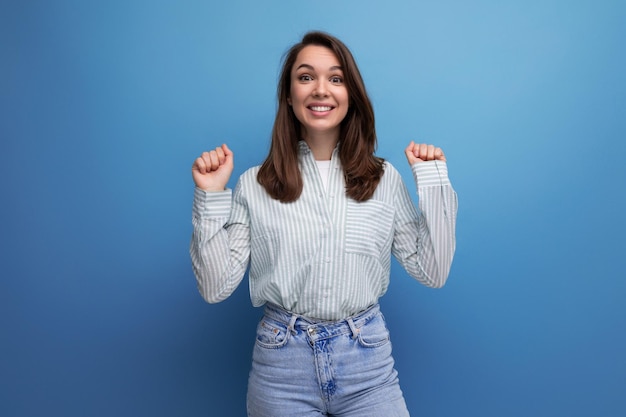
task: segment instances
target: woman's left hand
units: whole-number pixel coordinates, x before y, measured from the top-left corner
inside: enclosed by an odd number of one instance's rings
[[[412,165],[417,162],[431,161],[432,160],[446,161],[445,156],[441,148],[426,144],[416,144],[412,140],[405,150],[405,154],[407,158],[409,165]]]

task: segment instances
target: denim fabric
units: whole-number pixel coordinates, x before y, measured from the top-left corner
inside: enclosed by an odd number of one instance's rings
[[[258,326],[248,387],[247,406],[249,417],[311,417],[315,416],[368,417],[405,417],[409,416],[394,367],[389,333],[378,304],[355,316],[341,321],[316,321],[293,314],[274,305],[266,305],[264,316]]]

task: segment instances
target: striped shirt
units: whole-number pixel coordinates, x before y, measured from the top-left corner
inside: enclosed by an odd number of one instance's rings
[[[401,176],[390,163],[385,162],[384,175],[370,200],[358,202],[346,196],[344,178],[336,148],[331,159],[327,187],[323,184],[312,153],[304,141],[299,144],[299,161],[303,182],[302,194],[296,202],[285,203],[272,199],[257,181],[258,166],[250,169],[241,175],[234,191],[208,192],[195,188],[192,219],[193,229],[190,250],[193,268],[200,292],[207,302],[214,303],[226,299],[239,285],[249,265],[250,296],[254,307],[270,302],[303,316],[325,320],[339,320],[355,314],[375,303],[388,289],[392,253],[412,277],[428,287],[442,287],[446,281],[455,249],[455,228],[457,208],[457,197],[449,181],[446,162],[432,161],[413,164],[411,168],[417,185],[418,205],[416,209]]]

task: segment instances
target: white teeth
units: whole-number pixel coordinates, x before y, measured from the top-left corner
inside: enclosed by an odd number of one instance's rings
[[[311,110],[320,112],[329,111],[333,108],[329,106],[310,106]]]

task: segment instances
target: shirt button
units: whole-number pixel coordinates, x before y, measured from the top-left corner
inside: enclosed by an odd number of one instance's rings
[[[315,328],[312,327],[307,330],[309,335],[312,336],[313,336],[317,333]]]

